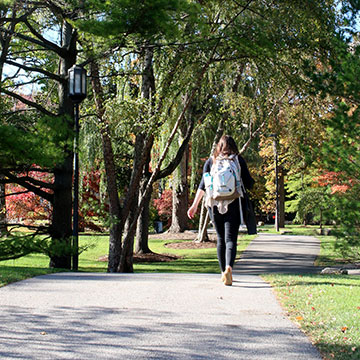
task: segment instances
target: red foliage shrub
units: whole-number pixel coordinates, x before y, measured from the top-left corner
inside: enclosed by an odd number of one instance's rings
[[[6,187],[6,201],[7,221],[12,222],[21,223],[25,225],[33,225],[35,221],[44,220],[50,220],[52,215],[52,207],[51,203],[37,195],[16,184],[8,184]],[[86,228],[96,231],[103,231],[102,226],[95,222],[95,218],[101,222],[104,220],[108,206],[101,204],[100,193],[100,176],[101,174],[99,170],[95,170],[86,173],[82,180],[82,185],[80,202],[79,207],[79,230],[82,231]],[[20,176],[28,176],[34,179],[47,183],[53,183],[53,175],[38,171],[32,171],[25,174],[20,174]],[[50,190],[43,188],[43,191],[51,192]]]
[[[318,182],[319,186],[331,186],[331,192],[332,194],[339,193],[345,193],[350,189],[350,185],[352,182],[351,178],[349,181],[344,181],[344,174],[337,172],[331,171],[333,172],[325,172],[317,177],[315,180]]]
[[[19,222],[28,225],[32,224],[35,220],[49,220],[51,216],[52,206],[48,201],[33,193],[28,191],[20,185],[14,184],[7,184],[6,189],[6,200],[7,218],[9,222]],[[27,176],[46,183],[53,183],[53,176],[47,173],[35,171],[31,171],[20,175],[21,176]],[[52,191],[44,188],[42,190],[50,193]]]
[[[82,180],[82,190],[80,202],[79,221],[79,228],[83,230],[86,228],[96,231],[103,231],[102,226],[96,223],[95,222],[95,218],[101,222],[104,222],[108,208],[107,204],[103,205],[101,201],[100,194],[100,184],[101,170],[93,170],[86,173]]]
[[[171,221],[172,213],[172,190],[167,189],[169,190],[164,190],[160,198],[158,199],[154,199],[153,202],[154,206],[156,209],[159,215],[161,221],[163,221],[167,223]]]

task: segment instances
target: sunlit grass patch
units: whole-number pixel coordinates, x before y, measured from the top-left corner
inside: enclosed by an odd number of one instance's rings
[[[294,225],[290,224],[285,226],[285,227],[280,229],[280,233],[276,231],[275,226],[270,224],[259,226],[258,229],[259,232],[263,232],[277,234],[281,235],[281,232],[286,232],[286,234],[291,235],[297,235],[314,236],[318,235],[319,226],[317,225],[309,225],[305,226],[301,225]]]
[[[40,268],[35,267],[17,266],[8,266],[0,265],[0,287],[4,286],[10,283],[22,280],[36,276],[62,271],[65,271],[60,269]]]
[[[173,254],[181,257],[180,259],[168,262],[134,263],[134,272],[164,272],[209,273],[219,273],[219,267],[217,259],[216,248],[186,249],[174,249],[164,246],[170,241],[162,239],[150,239],[149,246],[153,252],[163,254]],[[61,269],[49,269],[49,258],[43,255],[33,254],[14,260],[4,261],[0,262],[0,283],[2,287],[8,283],[43,274],[61,271]],[[88,236],[82,235],[78,238],[80,246],[89,245],[91,246],[79,256],[79,271],[94,272],[107,272],[107,262],[100,259],[108,254],[109,240],[108,235],[94,235]],[[238,243],[238,257],[254,237],[255,236],[240,236]]]
[[[274,287],[280,301],[287,311],[291,319],[299,324],[304,331],[327,359],[360,359],[360,278],[355,276],[339,275],[292,275],[273,274],[261,276]]]
[[[353,259],[349,259],[344,257],[340,252],[335,249],[336,239],[334,236],[320,236],[318,237],[321,241],[321,245],[320,254],[317,258],[315,264],[317,266],[334,266],[346,264],[353,261]]]
[[[165,245],[168,241],[153,239],[150,243],[150,247],[153,252],[173,254],[182,257],[179,259],[171,262],[151,263],[138,263],[134,265],[135,272],[171,272],[194,273],[220,273],[217,257],[216,247],[212,248],[194,249],[175,249],[166,247]],[[238,238],[237,257],[243,252],[251,241],[256,236],[250,236],[244,235]]]

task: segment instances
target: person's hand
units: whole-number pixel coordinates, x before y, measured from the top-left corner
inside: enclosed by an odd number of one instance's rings
[[[197,210],[197,206],[193,205],[188,209],[187,214],[190,219],[192,219],[193,218]]]

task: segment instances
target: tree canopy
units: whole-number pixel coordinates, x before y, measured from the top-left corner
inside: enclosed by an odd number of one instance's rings
[[[343,186],[342,192],[325,191],[326,195],[334,195],[337,210],[346,204],[355,217],[342,218],[341,223],[346,225],[338,238],[358,239],[357,205],[351,201],[358,198],[359,163],[358,88],[357,83],[359,51],[354,29],[359,6],[355,1],[286,1],[150,0],[81,1],[65,0],[30,2],[14,0],[2,2],[0,10],[1,74],[0,131],[0,185],[16,184],[49,201],[53,209],[46,229],[53,242],[71,243],[71,204],[73,143],[74,135],[73,105],[67,95],[67,70],[77,62],[88,70],[90,86],[88,96],[81,106],[81,160],[84,173],[94,171],[100,174],[99,201],[108,209],[109,249],[109,271],[132,271],[132,250],[136,227],[148,232],[152,190],[172,186],[174,207],[183,208],[172,215],[180,218],[187,206],[187,194],[198,184],[204,159],[210,154],[214,138],[221,130],[234,136],[257,181],[253,196],[258,206],[258,213],[272,213],[274,206],[274,164],[269,135],[275,134],[279,140],[281,173],[288,185],[287,197],[293,201],[289,210],[311,216],[311,210],[301,204],[310,202],[311,194],[321,197],[317,175],[336,172],[336,185]],[[52,258],[52,265],[69,267],[69,256],[59,259],[57,255]],[[49,173],[48,181],[41,181],[31,172],[34,168]],[[144,237],[144,231],[138,231],[136,237]]]

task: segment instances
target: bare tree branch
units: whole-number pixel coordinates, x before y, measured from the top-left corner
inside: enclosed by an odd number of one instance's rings
[[[184,139],[175,156],[172,160],[167,167],[160,171],[156,177],[155,176],[155,181],[165,177],[171,174],[176,168],[179,164],[181,160],[187,145],[189,143],[193,130],[195,123],[195,117],[191,117],[191,121],[190,125],[187,129],[187,131]],[[198,122],[201,122],[209,114],[210,110],[209,108],[201,117]]]
[[[48,50],[53,51],[59,55],[61,57],[66,57],[67,55],[67,51],[68,50],[61,48],[55,44],[48,41],[46,42],[41,41],[33,37],[29,36],[19,33],[14,32],[14,35],[21,39],[29,42],[44,48],[44,50]]]
[[[55,52],[60,56],[62,56],[66,54],[66,50],[65,50],[54,43],[46,39],[32,26],[28,20],[28,18],[27,17],[24,21],[24,22],[33,35],[37,37],[45,46],[43,46]]]
[[[0,174],[5,171],[20,172],[28,172],[33,171],[31,172],[48,173],[52,173],[54,172],[53,169],[49,169],[33,167],[29,167],[28,165],[23,165],[25,166],[20,166],[12,168],[0,168]],[[1,184],[1,179],[0,182]]]
[[[52,113],[42,106],[15,93],[2,88],[1,91],[2,92],[16,99],[25,104],[38,110],[44,114],[47,115],[54,117],[57,115],[53,113]]]
[[[52,203],[53,201],[53,194],[47,193],[48,192],[42,190],[34,185],[28,182],[22,178],[20,178],[14,175],[10,172],[4,172],[4,175],[10,179],[8,180],[12,180],[12,182],[24,187],[25,188],[37,195],[47,200]]]
[[[251,132],[250,131],[250,135],[248,139],[239,152],[241,154],[248,148],[252,140],[259,134],[266,124],[268,119],[273,113],[274,112],[276,107],[288,93],[290,89],[288,88],[279,99],[275,102],[273,106],[269,112],[265,117],[263,121],[260,125],[255,131]]]
[[[25,191],[24,191],[13,193],[8,194],[0,195],[0,198],[5,198],[10,196],[14,196],[23,194],[28,193],[31,191],[27,190]]]
[[[28,71],[33,72],[37,72],[45,75],[50,78],[59,82],[66,82],[66,79],[62,77],[50,72],[43,69],[39,67],[33,67],[22,64],[9,60],[5,60],[5,63],[22,69]]]
[[[3,87],[5,89],[18,88],[26,85],[30,85],[35,84],[39,81],[45,80],[48,78],[46,77],[42,77],[40,78],[36,78],[36,79],[21,83],[8,85]],[[10,79],[11,78],[6,78],[6,80]],[[17,76],[13,77],[16,78],[16,77]]]
[[[21,181],[25,181],[30,184],[33,185],[43,188],[54,190],[55,188],[54,184],[53,183],[49,183],[39,180],[32,178],[28,176],[21,176],[15,178]],[[6,179],[2,179],[1,181],[0,179],[0,183],[12,183],[11,179],[7,180]]]
[[[12,228],[8,231],[11,231],[15,228],[24,227],[33,230],[37,230],[36,234],[34,235],[41,233],[46,233],[48,228],[47,226],[41,225],[37,226],[33,225],[27,225],[19,223],[8,223],[6,224]],[[27,237],[30,235],[25,235],[23,236],[19,236],[22,237]],[[35,234],[31,234],[32,236]]]

